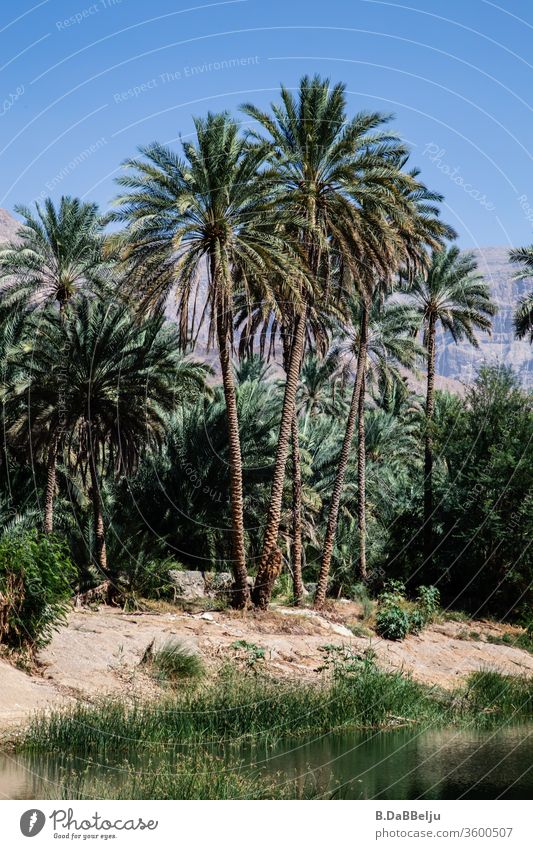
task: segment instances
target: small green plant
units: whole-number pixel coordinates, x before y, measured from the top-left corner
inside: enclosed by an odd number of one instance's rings
[[[325,671],[331,673],[334,679],[338,680],[342,680],[358,674],[375,668],[375,659],[376,655],[372,648],[368,647],[363,653],[358,653],[348,646],[332,644],[321,646],[319,650],[323,653],[324,657],[323,664],[316,670],[320,672]]]
[[[202,678],[205,672],[204,666],[201,656],[179,641],[170,640],[152,655],[151,662],[152,668],[159,679],[171,683],[175,683],[179,680]]]
[[[243,639],[231,643],[231,648],[241,653],[245,660],[247,666],[254,668],[258,662],[265,658],[265,649],[253,643],[250,643]]]
[[[376,631],[380,637],[390,640],[403,640],[409,631],[410,623],[410,619],[406,610],[397,603],[389,601],[379,606],[376,616]]]
[[[75,570],[69,558],[65,544],[54,537],[33,531],[4,533],[0,539],[0,642],[17,649],[25,647],[31,650],[47,644],[55,631],[65,622],[75,576]]]
[[[389,580],[378,598],[378,607],[376,615],[376,632],[383,638],[391,640],[403,640],[409,631],[409,617],[405,595],[405,585],[400,580]]]
[[[440,602],[440,591],[434,586],[425,586],[423,585],[418,588],[416,605],[424,619],[424,624],[432,622],[439,608]]]
[[[409,633],[415,634],[415,635],[420,633],[424,627],[427,621],[425,617],[423,612],[419,609],[415,607],[408,615],[409,626],[408,627]]]

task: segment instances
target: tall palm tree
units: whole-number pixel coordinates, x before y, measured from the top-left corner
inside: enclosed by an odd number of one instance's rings
[[[125,191],[117,200],[120,209],[112,215],[112,220],[126,222],[128,226],[121,238],[129,264],[130,278],[134,288],[140,289],[145,304],[159,303],[176,287],[178,295],[178,310],[182,338],[188,342],[191,337],[190,299],[202,269],[207,271],[207,306],[210,310],[210,337],[216,337],[227,413],[229,448],[234,587],[233,602],[243,608],[249,600],[245,554],[245,533],[243,519],[242,461],[235,384],[231,358],[234,318],[234,296],[237,286],[245,289],[249,276],[267,285],[268,275],[292,268],[286,244],[277,234],[281,223],[275,218],[271,184],[259,173],[268,155],[266,149],[251,145],[239,135],[237,124],[224,112],[195,119],[196,141],[183,143],[183,159],[166,146],[155,143],[140,150],[144,158],[126,161],[126,173],[117,180]]]
[[[116,475],[131,474],[136,468],[143,451],[149,446],[161,444],[165,434],[166,414],[173,410],[179,401],[201,391],[206,369],[180,358],[177,353],[177,335],[160,314],[141,322],[131,314],[126,305],[82,296],[71,306],[67,323],[51,310],[33,319],[32,345],[21,352],[19,362],[21,377],[12,390],[13,402],[19,401],[19,414],[12,426],[13,437],[38,445],[43,433],[60,430],[64,435],[64,461],[74,472],[78,472],[86,486],[93,508],[96,565],[106,579],[110,577],[107,560],[104,517],[101,490],[101,474],[105,470]],[[45,499],[45,513],[50,507]]]
[[[407,174],[399,175],[398,164],[406,151],[396,137],[382,129],[389,117],[378,113],[360,113],[351,120],[347,120],[345,90],[343,85],[330,86],[329,80],[306,77],[301,80],[297,98],[284,86],[281,90],[281,104],[273,104],[271,114],[249,104],[243,107],[245,113],[259,124],[259,130],[254,133],[260,146],[274,151],[274,160],[268,174],[281,189],[280,202],[301,225],[299,239],[313,285],[312,290],[324,310],[332,296],[330,270],[335,255],[344,271],[338,279],[344,282],[349,276],[354,287],[364,291],[368,276],[363,270],[370,264],[384,277],[388,277],[391,255],[389,213],[400,219],[405,207],[397,185],[403,181],[413,184]],[[306,288],[294,313],[291,329],[290,355],[262,555],[253,592],[255,604],[263,608],[267,606],[280,562],[277,541],[280,523],[286,463],[293,424],[299,373],[303,354],[311,290]]]
[[[297,308],[284,275],[271,281],[274,298],[261,300],[259,293],[253,306],[250,310],[247,304],[241,305],[236,317],[236,326],[242,328],[239,341],[239,352],[241,357],[252,352],[257,345],[261,357],[275,357],[279,345],[282,351],[283,366],[286,376],[289,371]],[[303,492],[298,411],[296,403],[291,424],[292,529],[291,558],[293,585],[293,599],[296,606],[303,600],[304,590],[302,575],[303,549],[302,496]],[[325,356],[329,342],[332,316],[321,309],[320,303],[307,303],[304,350],[317,352],[313,356]],[[292,241],[297,240],[299,235],[291,221],[291,226],[287,228],[286,237]]]
[[[474,346],[478,346],[475,330],[490,331],[492,326],[491,317],[498,311],[490,296],[490,287],[476,271],[478,266],[472,253],[461,253],[457,245],[449,248],[433,252],[431,265],[427,273],[415,275],[409,289],[411,302],[418,312],[423,331],[423,341],[427,351],[427,368],[426,415],[424,465],[424,552],[426,560],[431,557],[433,542],[432,525],[433,507],[432,484],[433,456],[432,422],[434,413],[437,330],[439,326],[450,334],[455,344],[465,338]]]
[[[533,344],[533,293],[527,293],[519,299],[515,312],[514,319],[515,336],[519,339],[523,339],[529,336],[530,344]],[[510,252],[509,257],[511,262],[518,263],[523,267],[516,276],[515,279],[524,279],[533,276],[533,244],[531,246],[514,250]]]
[[[391,245],[388,273],[384,276],[370,259],[364,269],[368,277],[366,291],[361,292],[360,329],[357,356],[357,364],[351,401],[330,506],[314,606],[321,607],[325,601],[341,498],[357,416],[362,423],[364,410],[364,391],[368,341],[368,326],[372,299],[391,290],[391,273],[396,274],[401,268],[409,278],[416,270],[427,266],[427,249],[441,246],[443,237],[455,235],[451,228],[439,221],[439,210],[436,205],[443,197],[433,192],[418,180],[419,172],[416,168],[407,172],[408,179],[400,180],[393,174],[391,178],[404,204],[404,214],[399,216],[394,208],[388,210],[388,219],[394,238],[388,233]],[[408,156],[400,154],[397,160],[398,174],[407,165]],[[364,454],[360,451],[360,471],[363,476]],[[360,525],[365,518],[360,516]],[[365,435],[360,431],[360,439]]]
[[[35,212],[24,206],[16,206],[16,212],[23,217],[23,222],[17,233],[17,241],[0,247],[0,279],[8,279],[9,284],[2,297],[24,299],[30,308],[55,301],[63,314],[70,299],[77,293],[101,288],[108,281],[112,257],[104,258],[104,244],[103,223],[99,216],[96,204],[86,203],[77,198],[63,196],[57,209],[50,198],[46,198],[42,208],[37,202]]]
[[[366,364],[359,398],[357,416],[357,464],[359,555],[359,577],[362,582],[367,581],[366,548],[366,442],[365,411],[366,389],[374,386],[383,390],[402,380],[398,367],[412,368],[417,357],[423,355],[423,350],[414,337],[418,324],[418,314],[414,308],[406,304],[397,302],[389,296],[383,304],[379,296],[374,298],[368,313],[366,332]],[[347,339],[340,345],[340,353],[357,359],[361,344],[360,334],[363,328],[362,315],[364,308],[360,300],[351,300],[351,330]]]
[[[57,209],[50,198],[45,199],[43,208],[36,202],[35,214],[25,206],[16,206],[16,212],[23,217],[23,223],[17,233],[17,241],[0,247],[0,279],[7,279],[8,284],[2,296],[7,304],[23,304],[31,310],[53,303],[58,304],[60,315],[64,318],[68,303],[78,293],[104,289],[109,282],[113,256],[105,257],[103,226],[96,204],[86,203],[77,198],[63,196]],[[40,449],[46,457],[47,478],[43,527],[44,533],[51,533],[53,526],[53,503],[56,486],[57,453],[61,436],[57,414],[40,434]]]

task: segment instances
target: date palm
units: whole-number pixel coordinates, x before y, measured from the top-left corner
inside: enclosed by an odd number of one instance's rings
[[[424,457],[424,551],[426,559],[431,558],[433,542],[432,526],[433,506],[432,474],[433,468],[433,439],[432,427],[435,399],[435,375],[437,332],[439,327],[448,332],[456,344],[464,338],[476,348],[478,344],[475,330],[490,331],[492,326],[491,318],[498,311],[490,296],[490,287],[477,272],[477,263],[472,253],[461,253],[457,245],[450,248],[433,252],[431,264],[426,274],[415,275],[409,290],[411,301],[418,313],[423,332],[423,341],[427,351],[427,370],[425,446]]]
[[[516,338],[523,339],[529,336],[529,342],[533,344],[533,293],[527,293],[519,299],[515,312],[514,319],[514,325]],[[511,251],[509,257],[511,262],[520,264],[522,267],[515,279],[525,279],[533,276],[533,245]]]
[[[62,314],[70,300],[75,294],[101,288],[109,279],[111,257],[104,259],[104,242],[103,227],[96,204],[82,202],[79,198],[63,196],[57,208],[50,198],[45,199],[43,207],[36,203],[35,213],[25,206],[16,206],[16,212],[23,217],[23,222],[17,234],[17,241],[0,247],[0,279],[8,279],[8,285],[3,297],[11,300],[20,299],[33,308],[52,302],[57,303]]]
[[[272,198],[272,187],[260,172],[269,151],[249,144],[238,132],[238,126],[226,113],[195,119],[196,141],[182,143],[182,158],[166,146],[157,144],[141,149],[142,158],[126,161],[126,172],[117,181],[125,190],[117,200],[120,209],[111,217],[128,225],[122,237],[133,287],[140,289],[143,303],[150,305],[164,300],[173,289],[177,289],[179,321],[183,340],[190,339],[190,299],[202,269],[207,272],[207,304],[210,314],[210,338],[216,338],[226,406],[229,449],[233,555],[232,567],[235,580],[233,599],[236,606],[245,607],[249,597],[245,556],[245,535],[243,517],[242,461],[234,377],[231,359],[234,318],[234,296],[237,290],[246,288],[246,281],[251,277],[268,287],[268,275],[292,270],[287,246],[278,234],[280,223]]]
[[[356,359],[360,350],[362,329],[366,334],[366,365],[359,397],[357,416],[357,484],[358,488],[359,578],[364,583],[367,579],[366,536],[366,442],[365,411],[366,389],[372,386],[384,388],[402,380],[398,367],[410,368],[424,351],[414,338],[418,324],[418,316],[415,310],[408,305],[396,302],[389,297],[383,304],[380,297],[375,297],[369,311],[366,327],[363,329],[362,314],[364,308],[360,300],[352,300],[350,325],[352,329],[347,339],[341,344],[340,351]]]
[[[104,242],[103,227],[96,204],[82,202],[79,198],[63,196],[57,208],[50,198],[45,199],[43,207],[36,203],[34,212],[23,206],[16,207],[16,212],[23,217],[23,222],[17,233],[17,241],[0,247],[0,279],[8,280],[3,294],[5,304],[22,305],[31,310],[54,303],[58,305],[60,315],[64,318],[68,303],[78,293],[104,289],[109,280],[112,256],[104,257]],[[59,437],[56,417],[40,435],[40,449],[46,456],[47,478],[43,527],[44,533],[51,533],[53,524],[53,502],[56,485],[56,472]]]
[[[281,90],[281,104],[273,104],[269,114],[248,103],[243,109],[260,127],[254,133],[259,145],[275,152],[269,175],[281,190],[280,204],[304,225],[300,229],[299,240],[313,284],[312,289],[302,293],[290,330],[291,338],[290,354],[262,555],[253,592],[255,604],[263,609],[268,604],[281,560],[277,548],[286,465],[293,423],[299,374],[303,355],[310,298],[315,298],[323,311],[333,298],[330,270],[335,260],[343,269],[336,279],[342,283],[349,279],[356,289],[364,290],[369,276],[364,270],[370,265],[385,278],[389,276],[392,254],[390,216],[401,218],[405,213],[405,204],[398,186],[404,181],[412,186],[412,180],[397,167],[406,151],[397,138],[383,129],[389,117],[378,113],[360,113],[349,121],[346,114],[345,86],[330,86],[329,80],[305,77],[301,80],[297,98],[284,86]]]
[[[394,236],[388,231],[391,248],[388,275],[383,275],[369,259],[365,267],[368,280],[366,288],[360,292],[361,308],[356,371],[344,438],[332,493],[315,600],[315,607],[323,606],[326,595],[341,497],[357,418],[362,422],[364,411],[364,389],[367,364],[369,323],[372,299],[383,297],[391,288],[391,272],[396,275],[402,268],[408,278],[416,271],[427,266],[427,249],[441,246],[443,237],[454,235],[453,231],[439,220],[439,210],[436,205],[443,197],[431,191],[418,180],[419,170],[413,169],[408,172],[408,179],[399,181],[395,188],[402,198],[404,215],[398,215],[394,207],[389,210],[389,224]],[[400,171],[407,165],[407,156],[401,154],[396,163]],[[360,471],[363,472],[363,455],[360,454]],[[360,442],[364,435],[360,433]]]
[[[171,412],[182,399],[198,393],[203,385],[205,369],[178,357],[176,330],[165,322],[160,313],[148,320],[140,321],[131,314],[126,305],[82,296],[69,308],[69,321],[63,321],[52,309],[34,318],[30,344],[21,351],[18,362],[22,374],[12,390],[12,404],[18,406],[18,416],[12,427],[12,438],[26,441],[39,448],[47,433],[62,433],[64,464],[81,477],[92,503],[94,524],[95,551],[94,560],[104,577],[110,577],[107,560],[104,517],[101,490],[101,476],[104,471],[118,476],[133,473],[146,447],[160,445],[164,439],[167,413]],[[45,513],[50,506],[45,500]]]

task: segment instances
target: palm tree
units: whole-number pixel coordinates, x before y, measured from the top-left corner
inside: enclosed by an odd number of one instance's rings
[[[492,326],[491,317],[498,311],[490,296],[490,288],[476,272],[477,266],[474,256],[470,253],[461,253],[458,247],[453,247],[433,252],[431,265],[426,274],[417,274],[409,287],[411,301],[418,312],[423,331],[423,341],[427,351],[427,372],[424,480],[424,551],[426,560],[431,557],[433,541],[432,526],[433,507],[432,486],[433,455],[432,440],[432,424],[434,412],[437,327],[449,332],[455,344],[465,338],[476,348],[478,343],[474,330],[490,331]]]
[[[81,295],[70,309],[67,323],[50,310],[34,319],[31,345],[22,352],[18,364],[23,374],[12,391],[14,403],[19,399],[19,416],[12,426],[13,437],[38,445],[44,433],[64,434],[64,462],[74,472],[78,472],[87,488],[93,510],[96,565],[107,579],[112,575],[108,569],[100,474],[105,470],[119,476],[134,472],[146,447],[160,445],[164,439],[166,422],[165,415],[174,409],[179,400],[198,393],[204,385],[205,369],[178,357],[176,330],[165,323],[161,312],[143,323],[132,316],[126,305],[99,299],[90,300]],[[45,498],[45,513],[50,507]]]
[[[82,202],[79,198],[63,196],[57,209],[50,198],[45,199],[43,209],[37,202],[35,214],[25,206],[17,206],[15,211],[25,219],[17,234],[17,241],[4,246],[0,249],[0,279],[8,279],[9,285],[3,297],[24,299],[30,308],[56,301],[62,314],[71,298],[78,293],[102,288],[109,279],[111,256],[104,260],[104,242],[103,227],[96,204]]]
[[[529,335],[530,344],[533,344],[533,293],[529,293],[522,296],[519,300],[515,311],[514,320],[515,334],[517,339],[523,339]],[[524,279],[533,276],[533,245],[530,246],[511,251],[509,257],[512,262],[522,264],[522,268],[514,279]]]
[[[399,175],[398,164],[406,152],[397,138],[381,129],[389,117],[378,113],[362,113],[347,121],[344,85],[330,86],[329,80],[305,77],[301,80],[297,100],[285,86],[281,90],[281,105],[273,104],[271,115],[250,104],[243,107],[246,114],[257,122],[265,135],[255,133],[259,146],[275,152],[269,175],[281,190],[280,203],[300,225],[299,240],[312,283],[312,289],[301,290],[301,298],[294,311],[294,320],[288,330],[291,335],[290,355],[262,555],[253,592],[254,602],[263,609],[268,604],[280,559],[277,550],[286,464],[293,423],[299,374],[303,355],[309,306],[315,296],[323,311],[332,297],[330,270],[336,257],[343,270],[337,279],[343,283],[349,276],[355,289],[364,290],[368,279],[364,269],[370,265],[387,279],[391,260],[389,214],[401,218],[405,206],[398,187],[402,181],[413,184],[407,174]]]
[[[234,376],[231,361],[234,318],[233,300],[237,285],[245,289],[248,278],[266,281],[269,274],[292,268],[286,245],[277,234],[281,222],[275,218],[271,186],[258,173],[267,156],[266,149],[252,146],[239,135],[237,125],[226,113],[195,120],[196,142],[183,142],[183,159],[167,147],[157,144],[141,149],[144,158],[126,161],[126,173],[117,180],[126,192],[116,200],[121,209],[111,216],[113,220],[127,222],[128,227],[122,238],[133,286],[141,290],[144,304],[160,303],[177,286],[179,318],[183,341],[189,341],[192,334],[189,303],[201,269],[207,267],[207,305],[210,309],[210,337],[216,336],[227,414],[229,449],[233,555],[232,566],[235,580],[234,605],[245,607],[249,598],[245,557],[245,537],[243,516],[242,460]]]
[[[417,357],[424,353],[414,337],[418,323],[418,313],[407,304],[396,302],[389,296],[383,304],[380,297],[374,297],[368,316],[366,331],[366,366],[360,393],[357,413],[358,505],[359,557],[359,577],[362,582],[367,581],[366,550],[366,445],[365,412],[366,388],[371,386],[378,387],[383,391],[394,383],[401,383],[401,375],[397,366],[412,367]],[[347,339],[340,347],[340,354],[347,354],[353,358],[357,358],[361,343],[360,335],[363,328],[362,315],[364,308],[359,300],[353,300],[351,304],[351,331]]]
[[[103,289],[109,281],[112,257],[104,258],[104,244],[103,225],[96,205],[74,198],[62,196],[57,210],[50,198],[45,199],[43,208],[36,202],[36,213],[21,205],[15,209],[25,219],[17,234],[17,241],[0,248],[0,279],[8,279],[8,285],[3,294],[6,303],[24,304],[31,310],[53,302],[58,304],[60,314],[63,318],[69,301],[78,293]],[[40,449],[46,456],[47,478],[43,527],[44,533],[51,533],[53,528],[53,503],[56,486],[57,455],[60,436],[57,416],[50,419],[47,426],[40,435]]]
[[[389,209],[389,221],[392,232],[387,232],[391,245],[388,273],[384,276],[369,258],[365,269],[368,279],[366,290],[361,292],[360,328],[356,370],[351,402],[332,495],[314,606],[323,606],[326,595],[342,491],[357,417],[362,423],[364,410],[364,391],[368,341],[368,325],[372,299],[389,291],[391,287],[391,273],[396,274],[401,268],[409,278],[416,270],[427,266],[427,249],[442,246],[442,238],[454,236],[452,229],[439,220],[439,210],[436,205],[443,197],[431,191],[418,180],[419,170],[413,169],[407,172],[408,179],[400,180],[393,174],[391,179],[397,183],[395,187],[402,199],[404,215],[398,215],[394,208]],[[407,165],[408,156],[399,154],[397,161],[398,173]],[[364,459],[361,440],[364,435],[360,424],[360,470],[362,479]],[[364,522],[364,517],[360,516],[360,523]]]

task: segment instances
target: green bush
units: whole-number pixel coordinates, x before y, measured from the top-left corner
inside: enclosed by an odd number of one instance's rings
[[[409,630],[410,622],[408,612],[397,603],[388,601],[379,607],[376,617],[376,630],[379,636],[391,640],[403,640],[406,636]]]
[[[415,634],[419,634],[421,632],[427,621],[423,613],[420,609],[416,608],[408,614],[409,625],[408,629],[409,633]]]
[[[432,621],[440,605],[440,591],[434,586],[419,586],[417,594],[417,607],[424,619],[424,625]]]
[[[65,621],[72,584],[75,579],[75,570],[70,560],[65,544],[55,538],[41,535],[35,530],[24,532],[5,532],[0,539],[0,642],[16,648],[25,646],[31,649],[47,644],[55,631]]]

